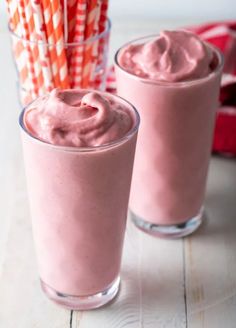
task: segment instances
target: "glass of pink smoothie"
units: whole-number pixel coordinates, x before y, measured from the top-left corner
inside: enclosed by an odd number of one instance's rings
[[[42,288],[46,295],[55,302],[69,309],[90,309],[99,307],[105,304],[115,297],[119,289],[121,260],[133,163],[139,120],[139,115],[133,106],[119,97],[100,92],[91,92],[87,90],[68,90],[60,91],[55,89],[48,95],[39,98],[26,107],[20,115],[20,122],[28,191],[32,220],[33,231],[41,283]]]
[[[218,99],[223,60],[221,53],[215,48],[201,41],[198,37],[191,33],[183,31],[164,31],[159,35],[146,37],[130,42],[117,51],[115,58],[115,69],[117,81],[117,93],[132,103],[140,112],[141,122],[135,160],[130,199],[130,208],[133,221],[137,227],[152,235],[170,238],[182,237],[191,233],[199,227],[203,218],[203,205],[212,140],[216,109],[218,105]]]

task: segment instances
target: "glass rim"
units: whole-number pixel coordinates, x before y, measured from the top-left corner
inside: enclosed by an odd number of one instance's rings
[[[153,34],[146,36],[137,38],[130,41],[121,46],[116,52],[114,58],[114,66],[121,70],[122,71],[130,77],[139,81],[146,84],[158,85],[167,87],[176,86],[194,85],[209,79],[221,72],[223,70],[224,62],[224,57],[222,52],[215,46],[209,43],[210,42],[203,41],[206,45],[212,49],[213,49],[217,56],[218,60],[218,64],[216,68],[206,76],[201,78],[197,78],[192,80],[184,81],[179,81],[173,82],[167,81],[155,80],[148,78],[144,78],[136,75],[130,72],[129,72],[119,64],[118,58],[120,51],[124,49],[126,47],[135,43],[139,41],[144,41],[148,39],[153,39],[159,36],[159,34]]]
[[[86,41],[74,42],[64,42],[63,40],[63,45],[66,47],[70,47],[84,45],[92,43],[95,41],[108,36],[110,32],[111,28],[111,22],[110,18],[107,18],[106,28],[99,34],[85,40]],[[49,43],[44,41],[36,40],[29,40],[25,38],[20,36],[15,32],[11,29],[10,25],[8,23],[8,29],[12,37],[13,36],[23,42],[36,45],[44,45],[50,47],[56,47],[60,45],[59,43]]]
[[[122,137],[118,139],[102,145],[81,147],[71,146],[55,145],[42,140],[38,138],[29,132],[26,128],[24,124],[24,114],[27,108],[35,102],[39,97],[34,100],[25,107],[22,110],[19,116],[18,122],[22,131],[30,138],[36,142],[44,146],[55,149],[59,151],[76,152],[80,153],[89,152],[94,152],[103,150],[117,146],[132,138],[132,136],[136,134],[138,130],[140,123],[140,116],[136,108],[130,102],[123,98],[117,95],[111,94],[107,92],[98,92],[106,95],[106,94],[115,98],[119,98],[119,100],[127,105],[132,109],[133,115],[135,119],[133,127]],[[80,89],[89,92],[94,91],[87,89]]]

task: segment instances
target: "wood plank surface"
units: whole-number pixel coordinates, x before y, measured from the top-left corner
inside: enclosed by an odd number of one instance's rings
[[[21,157],[20,155],[14,163],[17,169],[12,171],[18,173],[11,176],[14,180],[14,188],[9,196],[11,200],[11,205],[8,217],[10,221],[10,226],[8,232],[8,237],[4,249],[4,257],[0,272],[0,327],[9,328],[43,328],[47,327],[54,328],[60,328],[69,327],[70,316],[70,312],[57,307],[46,298],[40,290],[35,259],[30,219],[27,203],[27,198]]]
[[[175,241],[156,239],[139,231],[128,221],[121,275],[122,279],[121,291],[115,301],[101,309],[87,312],[67,311],[49,302],[40,289],[35,258],[26,190],[23,165],[17,119],[20,110],[17,98],[14,67],[12,61],[8,34],[0,31],[0,71],[2,75],[0,81],[1,117],[0,142],[0,265],[0,327],[7,328],[148,328],[236,328],[236,160],[214,157],[211,161],[206,203],[206,221],[196,234],[191,237]],[[127,40],[141,35],[153,33],[163,26],[172,27],[172,23],[148,22],[137,25],[137,23],[126,23],[114,26],[111,48],[111,53]],[[179,23],[174,25],[183,25],[187,22]]]
[[[121,290],[118,296],[114,302],[108,306],[92,312],[85,312],[81,315],[74,311],[73,316],[77,316],[75,323],[74,328],[92,328],[95,324],[99,327],[106,328],[120,328],[124,327],[135,328],[177,327],[181,328],[186,326],[185,306],[184,301],[183,266],[183,253],[181,240],[171,241],[156,239],[141,232],[128,220],[122,267],[122,279]]]
[[[186,273],[188,328],[235,328],[236,326],[236,161],[232,159],[224,159],[215,157],[211,162],[210,173],[208,183],[206,205],[206,221],[199,231],[194,235],[185,240],[186,267]]]
[[[16,77],[10,50],[10,43],[9,36],[5,33],[0,33],[0,51],[1,55],[0,60],[1,83],[0,87],[1,111],[0,150],[0,244],[0,328],[60,328],[69,327],[70,317],[70,312],[62,309],[56,306],[46,299],[40,290],[38,279],[34,253],[30,219],[28,208],[21,147],[18,124],[18,117],[20,110],[17,94]]]

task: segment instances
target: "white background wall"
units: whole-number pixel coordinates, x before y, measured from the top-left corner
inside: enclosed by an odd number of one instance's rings
[[[110,0],[110,17],[115,20],[120,19],[133,19],[133,20],[142,18],[145,19],[179,19],[183,18],[185,19],[198,18],[204,20],[227,19],[236,18],[236,0]],[[6,11],[5,6],[5,0],[0,0],[0,15],[1,23]]]
[[[196,18],[207,20],[236,18],[236,0],[110,0],[110,16],[118,17],[121,18],[121,17],[140,18],[140,17],[147,18],[167,19],[171,18],[185,18],[198,17]]]

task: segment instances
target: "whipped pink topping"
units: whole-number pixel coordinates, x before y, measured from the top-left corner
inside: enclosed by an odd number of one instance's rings
[[[116,101],[114,97],[95,92],[87,92],[79,90],[63,90],[54,89],[49,95],[39,98],[26,109],[24,116],[24,124],[27,130],[34,136],[44,141],[52,144],[65,146],[86,147],[103,145],[119,139],[126,135],[132,128],[134,124],[134,120],[129,109],[125,107],[121,102]]]
[[[178,30],[180,31],[165,31],[161,32],[159,37],[152,40],[146,43],[140,44],[130,44],[121,50],[118,59],[119,65],[126,70],[131,73],[138,76],[155,80],[170,82],[186,81],[205,77],[213,70],[213,66],[215,61],[215,57],[213,51],[196,35],[186,31]]]

